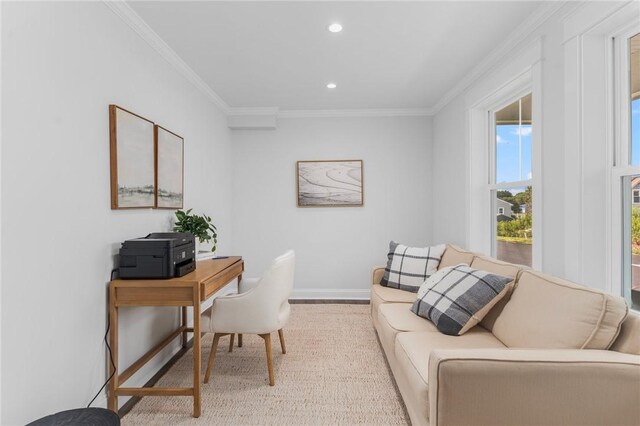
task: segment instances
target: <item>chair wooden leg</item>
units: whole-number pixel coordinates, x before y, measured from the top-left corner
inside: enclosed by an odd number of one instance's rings
[[[230,352],[232,352],[234,343],[234,340],[235,334],[232,333],[230,336],[229,351]]]
[[[267,358],[267,362],[269,377],[269,382],[270,386],[274,386],[275,382],[273,370],[272,354],[271,347],[271,334],[261,334],[260,337],[264,338]]]
[[[279,329],[278,332],[281,348],[283,354],[286,354],[286,349],[283,331],[283,329]]]
[[[205,375],[204,382],[204,383],[208,383],[210,376],[216,353],[218,344],[219,338],[225,335],[220,333],[215,333],[214,336],[210,354],[208,364]]]
[[[243,336],[242,334],[238,334],[238,347],[242,347],[243,345]]]

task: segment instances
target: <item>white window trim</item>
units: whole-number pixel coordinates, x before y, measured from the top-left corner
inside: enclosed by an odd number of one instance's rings
[[[584,2],[570,15],[564,19],[565,109],[565,253],[564,258],[565,278],[596,288],[609,291],[615,294],[622,294],[622,223],[621,175],[632,170],[627,167],[613,168],[614,164],[620,164],[621,149],[615,149],[616,133],[620,130],[619,115],[614,108],[614,70],[612,37],[636,22],[640,7],[640,2]],[[599,198],[597,211],[593,212],[590,203],[595,201],[590,189],[586,185],[588,178],[597,175],[604,177],[603,198]],[[594,151],[595,146],[605,148],[598,153]],[[598,262],[604,258],[604,269]],[[596,162],[596,155],[600,155],[601,161]]]
[[[629,68],[628,53],[628,39],[640,32],[640,25],[636,22],[631,22],[620,30],[607,36],[615,42],[607,53],[607,57],[611,58],[613,66],[609,73],[608,80],[609,93],[608,98],[613,110],[613,115],[608,117],[608,124],[613,130],[613,140],[609,140],[609,146],[613,152],[612,159],[610,190],[610,224],[608,243],[611,248],[611,255],[606,266],[610,272],[611,280],[608,284],[608,290],[613,293],[625,296],[626,287],[630,282],[631,253],[626,251],[625,247],[629,244],[630,227],[629,212],[625,208],[634,202],[634,196],[638,190],[634,190],[632,195],[629,185],[625,188],[623,181],[626,176],[640,175],[640,165],[634,166],[630,165],[631,154],[630,145],[630,124],[629,79],[627,75],[621,75]]]
[[[495,203],[491,190],[533,186],[533,227],[532,266],[537,269],[543,269],[542,249],[543,245],[543,218],[542,163],[542,149],[543,118],[541,113],[542,99],[542,76],[541,72],[542,40],[537,38],[531,45],[523,49],[507,63],[501,64],[500,69],[493,73],[490,80],[485,81],[466,96],[468,120],[467,135],[467,211],[475,213],[467,215],[466,232],[468,249],[490,255],[495,238]],[[495,130],[490,127],[490,111],[494,111],[532,92],[532,120],[534,128],[532,135],[532,180],[495,184],[491,185],[491,162]]]

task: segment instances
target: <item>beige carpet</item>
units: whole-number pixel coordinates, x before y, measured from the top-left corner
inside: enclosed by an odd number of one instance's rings
[[[322,304],[294,304],[291,319],[285,330],[287,355],[281,353],[276,332],[272,336],[276,385],[269,387],[263,340],[257,336],[245,335],[242,347],[228,353],[228,337],[222,338],[219,345],[211,380],[202,386],[202,416],[198,419],[192,418],[192,397],[144,397],[122,420],[122,425],[177,425],[181,424],[222,425],[402,425],[408,422],[400,396],[397,392],[371,323],[370,305]],[[192,376],[192,355],[189,351],[160,380],[156,386],[189,387]],[[209,335],[203,339],[203,373],[209,356],[212,337]]]

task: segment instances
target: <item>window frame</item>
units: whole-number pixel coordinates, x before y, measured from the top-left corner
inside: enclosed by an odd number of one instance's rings
[[[533,114],[533,103],[535,99],[532,86],[528,85],[520,90],[512,93],[511,96],[507,97],[488,110],[488,127],[489,131],[488,144],[488,173],[489,181],[487,187],[489,196],[491,200],[490,205],[492,221],[491,226],[490,256],[497,258],[497,233],[496,208],[497,191],[524,188],[531,186],[533,195],[537,191],[534,187],[535,168],[534,163],[535,159],[534,148],[534,144],[539,142],[539,138],[535,139],[535,124]],[[524,180],[502,182],[496,183],[497,173],[497,152],[496,113],[528,95],[532,95],[532,132],[531,141],[532,145],[531,162],[532,178]],[[532,251],[532,268],[535,264],[535,251]],[[535,209],[532,209],[532,221],[535,221]],[[535,239],[532,235],[532,245],[536,245]],[[532,200],[534,206],[536,202]],[[531,227],[535,226],[535,222]]]
[[[611,190],[610,232],[611,256],[609,266],[611,281],[609,286],[611,291],[627,299],[627,292],[631,289],[632,273],[631,228],[631,208],[635,200],[637,191],[640,195],[640,190],[632,190],[631,183],[633,176],[640,176],[640,165],[632,165],[631,132],[631,94],[630,81],[629,42],[630,38],[640,33],[640,24],[634,22],[608,37],[611,41],[611,49],[609,55],[611,62],[610,76],[612,92],[609,97],[612,101],[613,116],[608,119],[613,128],[613,152],[611,168]]]
[[[491,77],[482,80],[465,94],[466,126],[465,191],[467,195],[465,205],[466,214],[465,227],[465,245],[469,250],[488,255],[491,253],[491,242],[495,237],[492,231],[496,218],[493,214],[495,205],[488,188],[489,182],[489,145],[491,130],[488,112],[528,93],[532,93],[532,119],[537,129],[532,135],[533,217],[533,268],[543,270],[542,246],[544,246],[543,221],[542,155],[543,149],[542,137],[544,126],[542,111],[543,95],[542,69],[543,51],[542,38],[536,38],[533,42],[517,51],[510,59],[502,64]]]

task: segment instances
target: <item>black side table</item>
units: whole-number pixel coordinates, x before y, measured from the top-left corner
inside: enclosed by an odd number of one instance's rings
[[[102,408],[83,408],[64,411],[41,418],[27,425],[28,426],[120,426],[120,421],[119,416],[114,412],[110,410]]]

